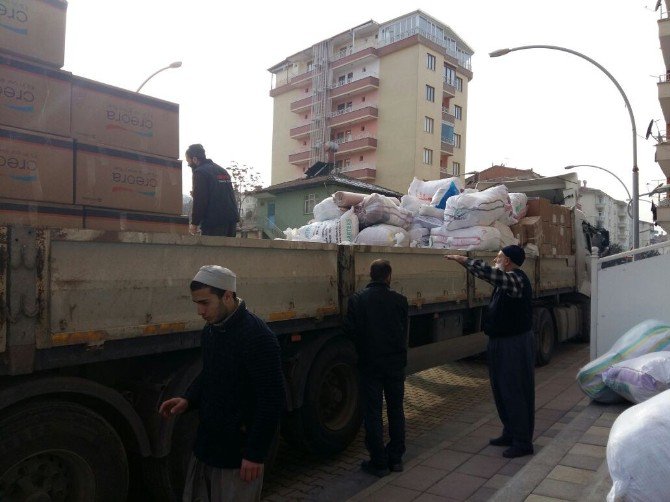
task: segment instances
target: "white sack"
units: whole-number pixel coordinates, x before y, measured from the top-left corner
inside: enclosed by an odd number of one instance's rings
[[[352,208],[344,213],[340,218],[330,220],[314,222],[296,229],[288,229],[286,233],[288,238],[290,230],[291,240],[330,243],[342,243],[344,242],[353,243],[358,235],[358,220]]]
[[[478,226],[454,230],[449,230],[444,227],[435,228],[431,230],[430,246],[443,249],[455,249],[468,251],[477,250],[496,251],[500,249],[501,245],[501,238],[500,231],[493,227],[483,226]]]
[[[419,210],[419,215],[423,216],[427,216],[435,218],[440,218],[442,221],[444,218],[444,210],[432,206],[426,205],[422,205]]]
[[[518,245],[519,241],[514,235],[509,226],[504,224],[497,220],[493,225],[501,234],[501,248],[510,245]]]
[[[443,218],[439,218],[428,216],[424,216],[418,215],[414,217],[413,222],[420,225],[425,228],[430,229],[439,227],[443,226],[444,222]]]
[[[497,185],[481,192],[471,193],[464,193],[451,197],[447,200],[444,215],[446,227],[451,230],[476,226],[488,226],[508,214],[510,210],[507,188],[503,185]]]
[[[356,244],[385,246],[404,247],[409,246],[410,242],[408,233],[402,228],[385,224],[379,224],[361,230],[355,242]]]
[[[409,211],[397,205],[389,198],[379,194],[373,193],[365,198],[361,205],[354,207],[360,223],[361,228],[383,223],[408,229],[412,222],[413,216]]]
[[[345,210],[340,208],[334,201],[332,195],[314,206],[313,211],[314,217],[316,221],[325,221],[340,218]]]
[[[461,182],[459,177],[455,177],[429,181],[423,181],[415,177],[408,188],[408,194],[418,198],[425,204],[429,204],[439,188],[449,188],[450,184],[453,182],[458,189],[461,189]]]
[[[416,216],[418,214],[420,207],[424,204],[421,200],[416,197],[409,195],[404,195],[401,200],[400,206],[405,209],[409,211],[412,215]]]
[[[629,401],[639,403],[651,398],[670,388],[670,351],[660,351],[647,354],[625,361],[613,365],[603,373],[604,382],[610,388]]]
[[[510,225],[518,223],[522,218],[526,216],[527,210],[527,195],[523,193],[509,193],[509,197],[511,206],[511,217],[509,223]]]

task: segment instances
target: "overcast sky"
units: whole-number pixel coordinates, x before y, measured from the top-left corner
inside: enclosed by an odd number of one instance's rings
[[[183,68],[164,72],[147,83],[142,93],[180,103],[180,152],[195,141],[205,145],[209,157],[224,166],[233,161],[255,167],[269,183],[272,140],[272,100],[269,96],[271,78],[266,69],[293,53],[371,19],[381,23],[419,8],[451,27],[476,52],[472,59],[473,78],[469,90],[466,171],[482,170],[494,164],[533,170],[543,175],[562,174],[564,165],[582,163],[599,165],[616,173],[631,190],[632,138],[630,121],[621,97],[613,84],[595,66],[570,54],[546,50],[519,51],[500,58],[490,59],[487,54],[494,49],[533,44],[558,45],[582,52],[608,69],[620,83],[632,104],[639,135],[644,136],[649,121],[654,118],[663,133],[665,126],[657,96],[657,76],[665,72],[659,45],[655,0],[564,0],[558,3],[541,0],[430,0],[419,2],[341,0],[335,3],[297,1],[283,2],[188,0],[69,0],[64,70],[134,91],[150,73],[176,60],[183,61]],[[640,193],[656,185],[664,176],[654,159],[654,140],[638,139],[638,164],[640,168]],[[623,188],[612,176],[595,169],[581,168],[580,178],[622,200],[627,197]],[[651,220],[650,204],[640,203],[640,218]],[[184,193],[190,189],[190,169],[184,169]]]

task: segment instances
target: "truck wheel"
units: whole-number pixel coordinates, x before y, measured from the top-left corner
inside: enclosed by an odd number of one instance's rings
[[[129,479],[127,459],[123,443],[115,431],[105,419],[92,411],[80,405],[63,401],[45,400],[28,404],[0,418],[0,500],[7,501],[43,500],[77,502],[114,502],[126,499]]]
[[[310,369],[307,381],[303,406],[289,415],[283,425],[286,429],[284,436],[292,443],[300,443],[315,453],[330,454],[341,452],[351,443],[360,429],[361,417],[359,402],[359,387],[356,366],[356,353],[352,343],[347,340],[341,339],[327,344],[317,355]]]
[[[555,329],[553,320],[550,311],[546,308],[541,307],[533,310],[533,329],[535,338],[536,354],[536,366],[544,366],[550,362],[554,350],[555,342]]]

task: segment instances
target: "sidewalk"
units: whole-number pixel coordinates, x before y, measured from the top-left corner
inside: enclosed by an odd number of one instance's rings
[[[535,455],[510,460],[502,457],[503,447],[488,446],[488,439],[499,435],[501,428],[492,399],[471,408],[425,437],[419,437],[408,451],[404,472],[391,474],[352,496],[349,500],[378,500],[386,502],[411,500],[422,501],[453,500],[541,501],[562,500],[602,500],[611,486],[604,457],[609,428],[625,406],[602,406],[592,403],[582,394],[575,381],[576,372],[589,360],[588,345],[562,344],[551,364],[536,370],[536,396]]]

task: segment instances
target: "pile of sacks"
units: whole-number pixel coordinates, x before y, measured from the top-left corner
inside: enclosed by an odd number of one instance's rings
[[[636,501],[667,500],[670,492],[670,450],[667,446],[670,442],[670,353],[670,323],[654,320],[647,320],[633,327],[618,340],[610,350],[581,369],[577,377],[582,390],[590,397],[598,402],[611,403],[625,399],[636,404],[622,413],[615,421],[610,432],[607,445],[607,463],[613,483],[607,501],[624,500]]]
[[[525,213],[527,200],[525,194],[508,194],[506,186],[497,186],[480,192],[472,189],[462,190],[460,178],[450,178],[425,182],[414,177],[406,195],[400,200],[375,193],[369,195],[340,191],[318,203],[314,208],[314,220],[302,227],[284,231],[288,240],[346,244],[357,244],[402,247],[430,247],[442,249],[478,250],[497,250],[506,245],[519,243],[508,226],[517,223]]]

